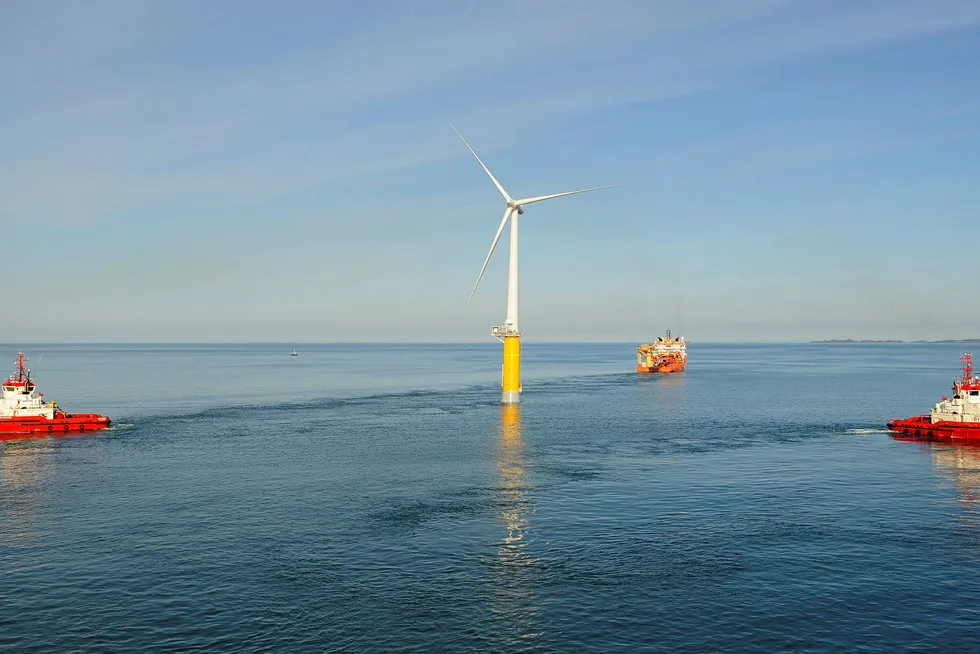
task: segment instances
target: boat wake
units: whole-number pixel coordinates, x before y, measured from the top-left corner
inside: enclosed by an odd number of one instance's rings
[[[845,430],[845,433],[850,434],[885,434],[890,433],[890,430],[881,428],[856,428],[854,429],[849,429]]]
[[[109,432],[120,431],[127,431],[132,429],[136,426],[131,423],[121,423],[117,424],[112,424],[108,427],[101,431]]]

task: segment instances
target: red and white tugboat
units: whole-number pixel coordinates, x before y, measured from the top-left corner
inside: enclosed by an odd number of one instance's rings
[[[43,394],[36,393],[36,386],[31,376],[30,370],[25,367],[26,358],[23,353],[18,353],[15,372],[3,382],[2,391],[0,395],[0,439],[7,438],[14,434],[30,434],[41,436],[98,430],[109,426],[111,421],[108,417],[97,414],[68,414],[59,407],[56,402],[44,403]]]
[[[888,423],[889,430],[900,433],[927,438],[938,441],[957,442],[980,441],[980,379],[973,374],[972,354],[967,353],[962,356],[963,366],[963,375],[961,380],[954,382],[952,399],[945,397],[931,409],[930,413],[904,419],[894,420]]]

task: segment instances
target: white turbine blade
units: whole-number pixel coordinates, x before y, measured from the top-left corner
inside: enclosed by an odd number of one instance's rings
[[[611,188],[615,187],[615,185],[611,185],[567,192],[529,198],[515,201],[514,204],[519,205],[525,205],[556,198],[571,195]]]
[[[467,302],[467,306],[469,305],[475,293],[502,233],[503,229],[514,210],[508,206],[504,213],[503,218],[499,226],[487,256],[479,274],[470,296]]]
[[[452,123],[449,123],[462,141],[480,164],[505,200],[506,202],[510,203],[512,199],[478,156],[465,140]]]

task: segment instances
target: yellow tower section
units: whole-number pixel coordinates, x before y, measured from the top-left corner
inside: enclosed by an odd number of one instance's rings
[[[502,375],[502,403],[507,404],[516,404],[520,402],[520,394],[522,389],[520,379],[520,336],[506,336],[503,340],[504,345]]]

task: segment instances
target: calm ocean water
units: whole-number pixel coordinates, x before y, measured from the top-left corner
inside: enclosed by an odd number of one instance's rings
[[[882,430],[887,419],[925,411],[958,377],[960,345],[691,345],[688,371],[667,377],[634,374],[635,345],[544,345],[525,342],[523,405],[504,409],[499,401],[500,345],[304,345],[243,345],[43,345],[29,348],[39,388],[69,411],[99,411],[114,418],[114,428],[94,435],[0,443],[0,651],[416,652],[519,651],[562,652],[817,652],[980,652],[980,508],[974,490],[980,482],[980,449],[898,441]],[[3,364],[14,359],[15,346],[0,346]]]

